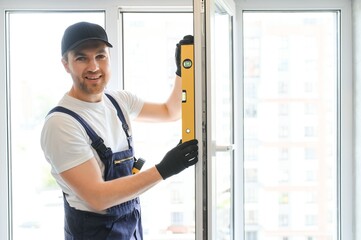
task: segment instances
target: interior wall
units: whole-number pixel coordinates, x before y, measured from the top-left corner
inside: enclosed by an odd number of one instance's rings
[[[360,159],[361,155],[361,131],[360,124],[358,124],[361,119],[361,53],[361,0],[352,0],[353,27],[353,47],[354,51],[353,60],[353,72],[354,94],[353,92],[354,100],[354,152],[354,172],[355,202],[354,210],[355,216],[354,226],[355,232],[355,239],[361,239],[361,184],[361,163]]]

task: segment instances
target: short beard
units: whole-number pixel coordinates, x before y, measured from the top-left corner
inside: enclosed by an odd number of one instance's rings
[[[107,84],[106,82],[103,82],[99,84],[93,84],[89,85],[82,83],[81,82],[78,86],[81,91],[86,93],[89,94],[98,94],[103,92]]]

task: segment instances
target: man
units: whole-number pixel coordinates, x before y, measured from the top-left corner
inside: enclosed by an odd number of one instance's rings
[[[108,41],[107,34],[101,26],[85,22],[81,22],[70,26],[65,30],[62,40],[62,62],[65,69],[70,75],[73,81],[73,85],[47,117],[41,135],[41,145],[45,156],[52,168],[52,174],[64,193],[65,225],[65,239],[142,239],[142,229],[138,196],[158,183],[162,180],[180,172],[198,161],[198,151],[197,140],[192,140],[178,145],[167,153],[161,161],[153,167],[132,175],[132,169],[137,160],[133,154],[133,145],[131,136],[130,119],[150,121],[173,121],[179,119],[181,107],[180,45],[193,43],[193,37],[187,36],[177,44],[176,53],[177,72],[173,91],[167,101],[161,104],[145,102],[127,91],[117,91],[105,89],[110,77],[110,59],[109,50],[112,46]]]

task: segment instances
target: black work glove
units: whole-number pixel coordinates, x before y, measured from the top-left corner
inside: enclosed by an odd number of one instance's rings
[[[189,45],[194,43],[194,37],[191,35],[185,35],[182,40],[178,41],[180,42],[176,44],[175,57],[177,70],[176,71],[176,75],[181,76],[181,45]]]
[[[188,167],[194,165],[198,160],[198,141],[195,139],[178,144],[175,148],[171,149],[164,157],[162,161],[155,166],[164,180],[165,179],[171,176],[179,173]]]

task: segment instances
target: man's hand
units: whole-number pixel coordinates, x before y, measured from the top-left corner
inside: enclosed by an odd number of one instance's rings
[[[175,74],[181,77],[181,45],[189,45],[194,43],[194,37],[191,35],[185,35],[183,39],[179,41],[176,45],[175,57],[177,69]]]
[[[164,180],[165,179],[171,176],[179,173],[188,167],[193,165],[198,162],[198,141],[195,139],[178,144],[175,148],[171,149],[164,157],[160,163],[155,166]]]

